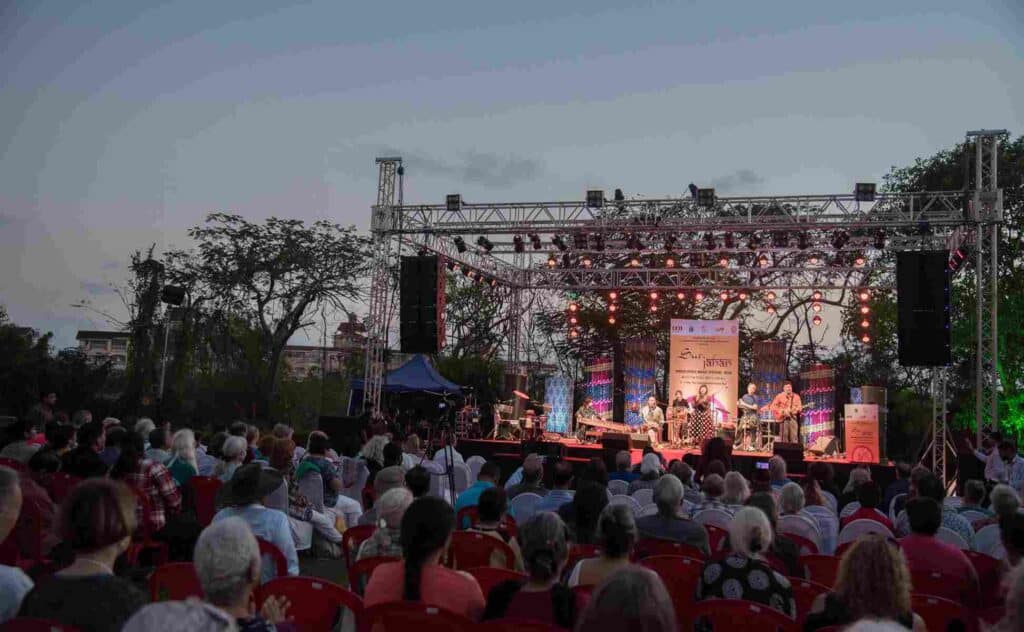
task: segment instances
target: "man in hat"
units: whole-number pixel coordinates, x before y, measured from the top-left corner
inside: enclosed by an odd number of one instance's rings
[[[299,567],[297,554],[288,518],[284,512],[262,506],[262,499],[280,487],[283,481],[281,474],[273,470],[265,469],[258,463],[252,463],[238,468],[230,480],[222,486],[217,497],[217,506],[222,507],[214,516],[213,523],[232,517],[241,518],[250,528],[255,536],[271,543],[279,549],[286,559],[288,575],[299,575]],[[263,563],[262,568],[262,583],[275,577],[275,568],[273,564]]]

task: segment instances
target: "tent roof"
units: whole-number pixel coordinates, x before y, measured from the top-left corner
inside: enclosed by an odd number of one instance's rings
[[[387,373],[384,379],[384,391],[389,393],[418,392],[428,391],[437,393],[456,394],[461,394],[461,387],[443,377],[431,364],[425,355],[417,354],[401,366]],[[364,390],[364,379],[355,379],[352,384],[353,390]]]

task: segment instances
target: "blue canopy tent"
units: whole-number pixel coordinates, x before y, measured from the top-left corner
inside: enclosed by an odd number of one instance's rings
[[[403,394],[408,393],[420,393],[442,395],[462,395],[462,388],[444,377],[433,367],[425,355],[417,354],[401,366],[387,373],[384,378],[383,392]],[[365,387],[363,379],[353,379],[352,384],[352,395],[350,399],[350,413],[356,406],[362,402]]]

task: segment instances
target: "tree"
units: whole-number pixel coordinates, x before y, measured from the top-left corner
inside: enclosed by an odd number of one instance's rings
[[[186,288],[188,308],[202,311],[220,323],[219,331],[235,348],[244,350],[249,381],[261,414],[270,414],[278,392],[282,352],[289,339],[299,330],[314,324],[313,315],[321,309],[344,310],[346,302],[362,299],[364,291],[362,284],[369,259],[369,241],[350,228],[320,220],[308,227],[302,220],[271,218],[259,225],[237,215],[213,212],[203,224],[190,229],[189,235],[197,243],[194,249],[169,251],[166,256],[168,281]]]

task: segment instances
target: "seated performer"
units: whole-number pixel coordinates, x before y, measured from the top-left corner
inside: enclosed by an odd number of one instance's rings
[[[753,438],[758,426],[758,413],[759,409],[756,394],[757,386],[752,382],[747,385],[747,392],[739,400],[738,405],[740,416],[737,439],[737,443],[742,442],[740,449],[747,451],[753,450]]]
[[[665,422],[664,414],[658,405],[656,397],[652,395],[648,398],[647,403],[640,412],[644,427],[651,440],[651,445],[657,445],[661,443],[661,437],[662,427]]]
[[[802,403],[799,395],[793,392],[792,381],[786,380],[783,387],[783,391],[775,397],[771,405],[772,414],[777,421],[781,422],[780,441],[785,442],[795,443],[800,441],[799,432],[798,416],[802,410]]]
[[[587,430],[587,426],[580,421],[583,419],[593,419],[598,417],[598,415],[593,407],[593,400],[591,396],[586,396],[577,410],[575,414],[576,432],[577,439],[582,442],[585,438]]]
[[[681,390],[677,390],[671,403],[671,407],[668,412],[668,440],[671,445],[678,446],[682,443],[683,429],[686,423],[689,409],[689,404],[688,400],[684,398]]]

